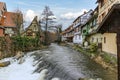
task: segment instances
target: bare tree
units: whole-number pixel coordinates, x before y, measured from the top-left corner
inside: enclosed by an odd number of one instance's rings
[[[54,15],[50,9],[49,6],[45,6],[45,9],[44,9],[42,14],[43,16],[42,20],[45,22],[45,45],[48,45],[48,21],[53,19],[49,18],[49,17]]]
[[[58,28],[57,32],[58,30],[58,36],[57,40],[58,44],[61,43],[61,38],[62,28],[62,24],[60,24],[59,26],[58,24],[57,30]]]
[[[15,24],[14,33],[16,37],[17,35],[17,39],[14,41],[13,45],[14,44],[15,51],[16,50],[20,51],[24,50],[24,42],[23,41],[25,41],[21,38],[21,34],[23,30],[23,22],[24,24],[23,18],[23,14],[21,10],[17,8],[14,12],[14,15],[12,15],[12,19],[14,24]],[[21,41],[23,42],[16,40],[18,39],[23,40]]]
[[[59,25],[50,26],[49,28],[56,31],[57,39],[58,44],[61,43],[61,36],[62,28],[62,24],[57,24]]]
[[[20,35],[20,34],[23,28],[23,15],[21,11],[22,10],[16,9],[14,14],[12,18],[13,18],[13,21],[16,26],[15,32],[16,32],[19,37]]]

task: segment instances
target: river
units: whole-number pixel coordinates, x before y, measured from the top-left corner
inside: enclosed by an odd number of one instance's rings
[[[14,62],[13,58],[10,58],[11,62],[13,62],[9,66],[4,68],[0,68],[0,80],[35,80],[77,80],[80,78],[93,78],[96,80],[117,80],[117,76],[116,73],[105,69],[103,67],[92,60],[87,56],[72,49],[73,48],[62,46],[60,46],[56,44],[51,44],[48,49],[40,50],[27,53],[28,54],[24,56],[25,62],[21,64],[18,64],[18,61],[16,61]]]

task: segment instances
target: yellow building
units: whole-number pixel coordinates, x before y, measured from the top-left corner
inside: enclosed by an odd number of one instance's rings
[[[113,5],[117,3],[120,3],[120,0],[97,0],[99,12],[98,15],[98,23],[101,23],[103,19],[107,14],[110,10]]]
[[[102,43],[102,34],[100,33],[97,33],[93,34],[88,37],[88,41],[91,43],[95,43],[99,44]]]
[[[114,4],[108,13],[104,18],[100,25],[99,24],[98,33],[101,33],[102,35],[102,51],[113,54],[113,55],[117,55],[117,52],[120,56],[120,44],[119,46],[120,42],[120,21],[119,23],[120,19],[120,13],[119,15],[120,8],[120,4]]]
[[[117,53],[117,47],[116,40],[117,34],[115,33],[104,33],[102,37],[103,41],[102,39],[102,50],[106,52],[111,53],[116,55]]]

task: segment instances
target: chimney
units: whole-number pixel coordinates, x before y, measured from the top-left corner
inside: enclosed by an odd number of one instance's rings
[[[84,15],[85,14],[88,12],[84,11]]]

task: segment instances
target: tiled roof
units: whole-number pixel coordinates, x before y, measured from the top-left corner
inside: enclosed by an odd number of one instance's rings
[[[16,26],[13,20],[13,18],[15,14],[16,13],[10,12],[5,12],[4,11],[3,16],[1,20],[1,24],[0,25],[6,27],[15,27]]]

